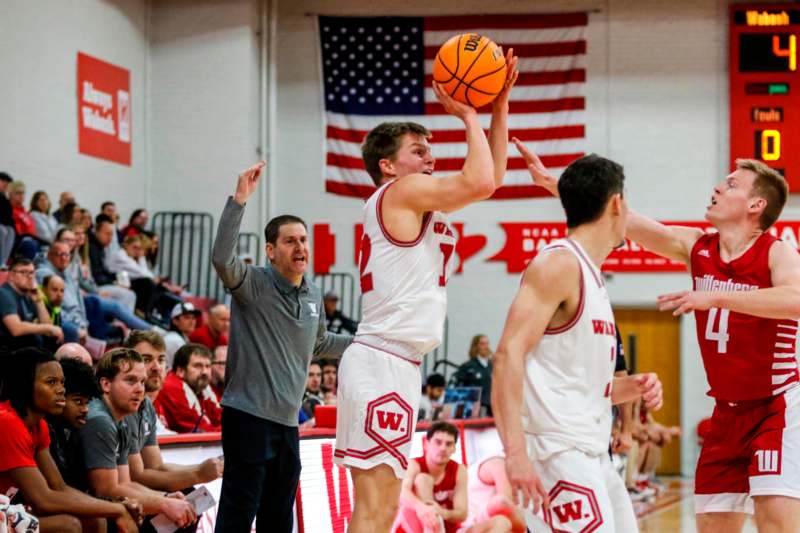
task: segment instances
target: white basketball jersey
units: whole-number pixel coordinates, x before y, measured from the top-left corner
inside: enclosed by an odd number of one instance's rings
[[[570,322],[556,329],[548,329],[536,348],[526,356],[525,367],[523,422],[528,437],[529,451],[535,459],[544,460],[553,454],[568,449],[576,449],[588,454],[599,454],[607,452],[611,430],[611,389],[616,357],[616,330],[613,313],[601,273],[578,243],[568,238],[552,242],[541,253],[557,249],[566,249],[577,257],[581,270],[581,298],[576,314]]]
[[[399,241],[391,237],[382,222],[381,207],[384,192],[395,182],[393,181],[378,189],[365,203],[360,258],[360,277],[362,293],[362,320],[359,325],[357,336],[367,335],[379,337],[387,341],[401,343],[411,349],[417,362],[425,354],[439,346],[443,335],[443,326],[447,309],[446,284],[454,265],[456,237],[443,212],[430,212],[425,214],[419,236],[414,241]]]

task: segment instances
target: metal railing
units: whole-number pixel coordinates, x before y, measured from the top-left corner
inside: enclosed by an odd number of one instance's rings
[[[185,286],[191,294],[220,301],[224,299],[225,290],[211,263],[211,253],[216,228],[214,217],[208,213],[188,212],[159,212],[154,215],[150,230],[159,236],[160,242],[157,267],[161,275],[170,277],[173,282]],[[239,256],[250,255],[257,266],[261,263],[262,253],[259,234],[250,232],[241,232],[238,237],[237,252]]]

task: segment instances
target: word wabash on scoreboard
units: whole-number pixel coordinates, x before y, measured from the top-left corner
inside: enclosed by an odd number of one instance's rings
[[[759,159],[784,174],[793,192],[800,192],[800,118],[800,71],[798,67],[798,36],[800,32],[800,3],[780,4],[735,4],[730,7],[730,168],[738,157]]]

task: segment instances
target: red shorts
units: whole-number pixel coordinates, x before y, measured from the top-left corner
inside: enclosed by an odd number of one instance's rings
[[[709,432],[704,441],[696,469],[695,492],[695,513],[726,512],[753,512],[751,496],[779,495],[800,498],[800,385],[778,396],[761,400],[738,402],[717,401],[711,420]]]

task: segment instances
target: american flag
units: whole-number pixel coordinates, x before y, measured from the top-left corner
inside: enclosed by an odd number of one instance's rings
[[[326,189],[329,193],[367,198],[375,188],[362,163],[360,145],[369,129],[384,121],[414,121],[425,125],[433,134],[431,142],[437,173],[456,172],[462,168],[467,149],[463,123],[447,114],[435,98],[431,84],[433,63],[439,47],[452,36],[461,33],[478,33],[489,37],[506,50],[512,46],[519,59],[519,78],[510,96],[509,134],[519,138],[539,154],[544,164],[557,174],[570,162],[585,153],[585,125],[586,39],[588,20],[587,13],[432,17],[319,17],[326,125]],[[533,186],[524,161],[512,146],[509,151],[508,169],[503,187],[494,194],[495,199],[518,198],[548,195],[541,188]],[[479,110],[481,124],[488,130],[492,109],[488,106]]]

